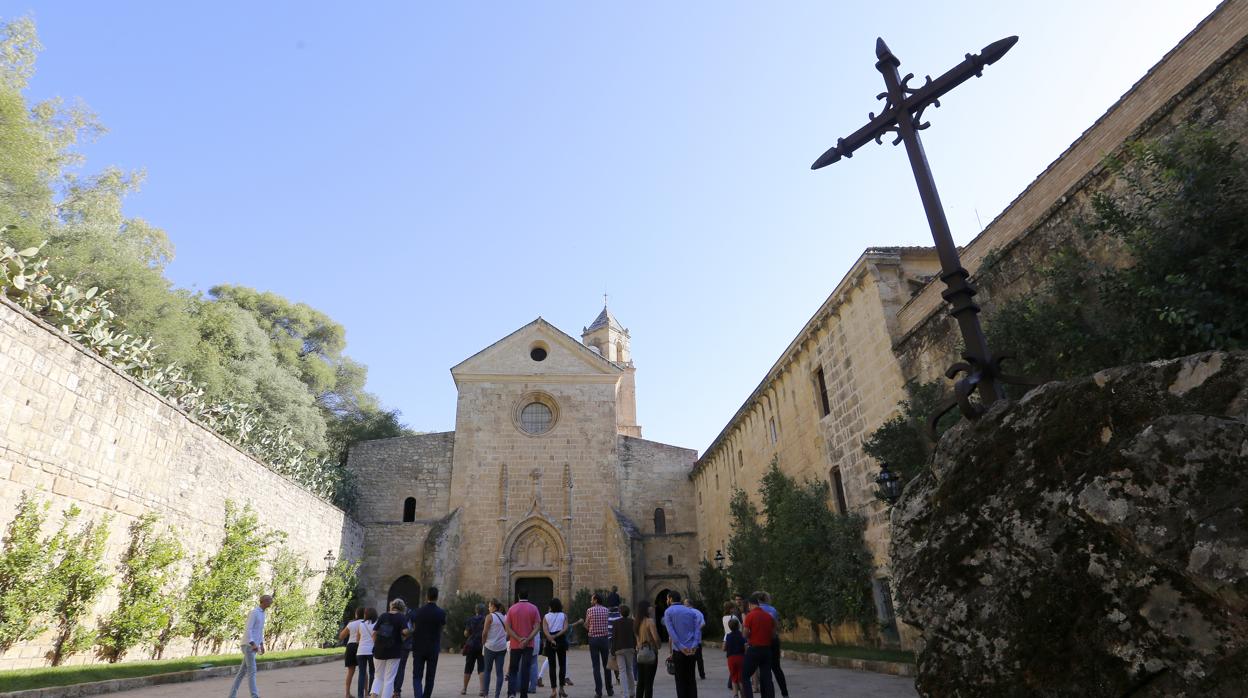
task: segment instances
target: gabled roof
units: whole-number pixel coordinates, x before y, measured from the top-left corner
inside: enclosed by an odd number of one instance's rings
[[[604,327],[623,333],[626,331],[623,327],[609,310],[605,304],[604,308],[591,325],[584,329],[584,333],[588,333]]]
[[[614,362],[610,361],[539,316],[539,317],[496,341],[457,364],[450,369],[453,375],[463,367],[519,334],[531,328],[537,328],[544,331],[551,339],[566,347],[591,366],[604,373],[621,373],[624,369]]]

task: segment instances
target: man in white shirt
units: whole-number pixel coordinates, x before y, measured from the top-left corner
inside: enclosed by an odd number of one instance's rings
[[[258,606],[249,613],[243,638],[241,644],[243,655],[242,662],[230,693],[230,698],[236,698],[238,690],[244,677],[249,678],[249,687],[252,698],[259,698],[256,680],[256,655],[265,653],[264,638],[264,626],[266,618],[266,610],[273,604],[273,596],[265,594],[259,598]]]

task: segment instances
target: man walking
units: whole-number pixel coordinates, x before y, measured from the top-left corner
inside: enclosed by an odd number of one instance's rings
[[[771,646],[776,630],[775,622],[772,616],[761,607],[763,594],[756,591],[749,599],[750,612],[746,615],[743,626],[743,632],[749,645],[746,651],[741,682],[741,690],[744,698],[753,698],[751,679],[756,670],[759,675],[760,691],[762,698],[774,698],[774,690],[771,669]]]
[[[677,698],[697,698],[696,665],[697,648],[701,642],[701,628],[704,623],[703,615],[691,607],[683,605],[680,593],[672,591],[668,596],[669,605],[663,616],[663,622],[668,632],[674,665]]]
[[[259,698],[256,676],[256,655],[265,653],[264,636],[264,628],[266,617],[266,610],[272,605],[273,597],[266,594],[259,597],[258,606],[251,611],[247,617],[246,626],[241,645],[243,656],[241,664],[230,693],[230,698],[236,698],[239,688],[244,677],[248,678],[251,698]]]
[[[608,666],[610,651],[609,621],[610,611],[602,605],[602,598],[597,592],[591,596],[591,606],[586,613],[585,623],[591,658],[592,669],[595,685],[595,698],[603,698],[603,678],[605,674],[606,692],[608,696],[614,696],[612,674]]]
[[[533,642],[541,628],[541,617],[537,607],[528,601],[528,589],[523,589],[518,592],[518,601],[508,609],[505,619],[505,626],[509,639],[510,655],[508,673],[509,698],[514,695],[518,686],[521,698],[528,698],[531,676],[534,647]]]
[[[433,691],[440,648],[440,640],[443,627],[446,623],[446,612],[435,604],[439,595],[438,587],[429,587],[426,594],[427,602],[408,617],[411,622],[412,653],[411,658],[413,668],[412,689],[414,698],[431,698]]]
[[[771,672],[774,676],[776,685],[779,687],[782,698],[789,698],[786,679],[780,664],[781,654],[780,633],[780,618],[777,610],[771,603],[770,593],[763,591],[759,593],[762,602],[760,607],[772,617],[775,624],[775,629],[771,645]]]

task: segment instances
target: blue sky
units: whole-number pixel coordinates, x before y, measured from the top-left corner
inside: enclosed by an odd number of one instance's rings
[[[873,65],[875,37],[883,35],[907,71],[934,76],[995,39],[1017,33],[1021,41],[1002,61],[951,94],[931,117],[924,142],[958,243],[968,241],[1217,4],[1213,0],[885,3],[790,2],[486,3],[76,3],[9,0],[3,17],[33,14],[45,47],[30,96],[81,98],[110,130],[85,150],[89,171],[111,164],[148,171],[148,181],[126,210],[166,229],[178,251],[168,275],[180,286],[204,289],[223,281],[271,290],[322,309],[348,327],[349,354],[370,366],[369,387],[416,429],[440,431],[454,427],[455,392],[448,368],[540,315],[575,336],[600,312],[603,292],[633,338],[640,420],[647,438],[703,450],[866,246],[931,244],[902,149],[871,145],[851,160],[814,173],[807,168],[822,151],[863,123],[882,87]]]

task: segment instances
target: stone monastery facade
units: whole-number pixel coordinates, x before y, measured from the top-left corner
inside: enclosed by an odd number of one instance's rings
[[[436,584],[447,594],[463,591],[509,600],[522,588],[539,604],[553,595],[569,601],[577,589],[618,587],[625,599],[654,598],[668,588],[687,593],[696,582],[697,556],[691,472],[696,451],[644,440],[636,418],[636,394],[629,333],[605,307],[578,342],[540,317],[450,369],[458,391],[455,431],[362,442],[351,450],[348,466],[372,495],[361,504],[357,516],[364,529],[364,552],[360,574],[368,605],[381,607],[388,598],[416,599],[423,585]]]

